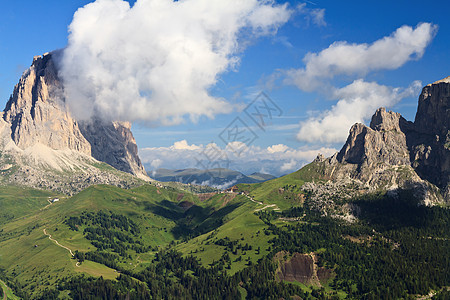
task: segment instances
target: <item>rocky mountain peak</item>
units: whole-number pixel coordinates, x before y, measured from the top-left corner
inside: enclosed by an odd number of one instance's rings
[[[24,150],[40,145],[59,151],[72,150],[92,157],[98,160],[109,164],[119,170],[133,174],[143,178],[148,178],[139,158],[136,143],[131,131],[131,123],[107,122],[97,120],[79,122],[72,117],[65,102],[64,89],[63,83],[59,78],[55,61],[59,53],[53,52],[34,57],[31,67],[24,72],[5,107],[3,114],[3,118],[10,130],[11,139],[19,149]]]
[[[384,108],[379,108],[372,117],[369,127],[358,123],[352,126],[346,142],[335,158],[328,159],[329,164],[334,165],[329,175],[342,178],[346,176],[377,186],[383,185],[397,187],[418,185],[422,187],[422,195],[429,195],[424,190],[429,190],[425,181],[433,184],[441,189],[441,193],[446,201],[450,201],[450,125],[450,108],[449,104],[450,94],[450,76],[424,87],[419,98],[418,108],[414,123],[406,120],[398,113],[388,111]],[[403,170],[403,176],[392,170]],[[340,164],[339,168],[336,164]]]
[[[401,114],[390,111],[386,111],[384,107],[378,109],[372,117],[370,124],[370,128],[377,131],[391,131],[402,132],[401,127],[407,126],[407,122],[401,115]]]
[[[449,134],[450,124],[450,76],[446,78],[435,82],[424,87],[420,96],[419,99],[418,107],[414,123],[418,132],[428,135],[437,135],[441,140],[445,140]]]
[[[443,83],[450,83],[450,76],[447,76],[446,78],[439,80],[431,84],[428,85]]]
[[[446,197],[450,198],[450,96],[450,76],[424,87],[419,98],[419,102],[414,124],[414,131],[408,135],[408,143],[411,154],[411,162],[417,173],[423,178],[439,186],[445,193]]]
[[[71,116],[67,109],[64,101],[62,84],[58,79],[57,71],[51,53],[47,53],[46,55],[35,57],[30,68],[25,71],[18,83],[15,87],[12,95],[6,105],[3,116],[4,120],[11,125],[11,138],[18,147],[23,150],[38,143],[45,145],[55,150],[70,149],[90,155],[91,151],[91,146],[83,136],[78,128],[78,124]]]

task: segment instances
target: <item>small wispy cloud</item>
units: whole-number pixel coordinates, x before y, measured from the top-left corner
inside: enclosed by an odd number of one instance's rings
[[[311,23],[319,27],[323,27],[327,26],[327,24],[325,20],[325,9],[313,8],[314,9],[308,8],[306,3],[301,3],[297,5],[297,10],[299,14],[303,15],[308,25]]]

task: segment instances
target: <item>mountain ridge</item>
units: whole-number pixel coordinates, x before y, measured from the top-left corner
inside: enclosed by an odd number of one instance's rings
[[[94,184],[106,183],[124,187],[138,186],[140,181],[149,179],[139,157],[136,143],[129,123],[119,122],[107,122],[99,120],[77,121],[71,114],[65,101],[63,82],[58,78],[57,56],[61,54],[57,51],[34,57],[29,69],[25,71],[21,77],[1,114],[0,127],[0,168],[3,174],[2,179],[3,184],[17,184],[40,188],[51,189],[68,194],[72,194]]]
[[[256,172],[250,175],[245,175],[240,172],[228,169],[218,168],[206,170],[193,168],[189,168],[187,169],[158,169],[150,173],[151,177],[158,181],[169,182],[173,181],[188,184],[208,185],[214,187],[224,188],[224,189],[236,184],[243,183],[257,183],[276,178],[274,175],[259,173]]]
[[[145,171],[137,152],[137,146],[131,131],[131,124],[122,122],[108,122],[97,119],[88,121],[78,121],[74,119],[69,110],[65,101],[64,84],[59,78],[57,65],[55,61],[60,54],[57,51],[34,57],[31,67],[25,71],[6,105],[3,114],[3,118],[11,127],[11,138],[18,147],[23,150],[38,143],[45,145],[54,150],[63,150],[70,149],[91,156],[97,160],[107,163],[119,170],[130,173],[142,178],[146,177]]]

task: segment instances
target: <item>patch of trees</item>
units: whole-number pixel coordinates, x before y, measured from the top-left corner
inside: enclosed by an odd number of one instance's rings
[[[70,217],[64,221],[72,230],[76,231],[78,230],[77,226],[89,225],[93,226],[97,226],[103,228],[113,228],[125,231],[130,233],[133,235],[137,235],[140,231],[138,226],[130,219],[128,217],[110,212],[109,214],[103,211],[99,211],[95,213],[84,211],[80,216]]]
[[[152,265],[140,272],[123,270],[117,282],[106,280],[81,277],[75,279],[71,279],[60,285],[59,290],[70,290],[72,299],[95,299],[99,298],[110,299],[152,299],[237,299],[241,298],[239,286],[247,290],[247,299],[276,299],[282,297],[286,299],[295,295],[306,298],[308,294],[304,292],[297,286],[276,281],[274,275],[276,264],[269,258],[262,259],[258,262],[232,276],[227,275],[220,266],[205,267],[193,256],[183,257],[181,253],[171,250],[159,252],[156,256]],[[91,260],[103,260],[104,264],[113,262],[116,257],[103,253],[87,252],[85,258]],[[87,255],[97,255],[95,259],[91,256]],[[76,253],[77,258],[80,253]],[[133,279],[137,278],[139,282]]]
[[[377,299],[385,297],[392,298],[405,298],[414,294],[427,294],[431,290],[437,290],[450,284],[448,273],[450,265],[450,236],[448,229],[450,213],[448,209],[413,205],[406,202],[383,199],[359,201],[362,221],[356,224],[350,224],[329,218],[308,214],[302,220],[308,222],[294,222],[281,226],[276,226],[271,222],[278,217],[271,212],[259,212],[259,216],[268,226],[268,232],[277,236],[271,241],[273,250],[272,254],[282,250],[291,252],[307,253],[319,250],[320,262],[328,268],[334,269],[336,276],[331,285],[335,290],[344,290],[351,298]],[[282,214],[300,218],[304,212],[300,209],[297,213],[294,209]],[[352,241],[346,237],[355,237],[358,242]]]
[[[85,238],[91,241],[91,244],[101,251],[110,249],[122,256],[127,257],[127,250],[133,250],[137,253],[144,253],[153,249],[149,246],[145,246],[139,238],[139,227],[130,219],[125,216],[113,213],[109,214],[102,211],[96,213],[84,212],[79,217],[70,217],[64,221],[72,230],[78,231],[81,226],[85,227],[83,231]]]
[[[145,247],[139,240],[130,220],[104,213],[99,215],[86,213],[79,217],[68,218],[65,223],[72,228],[85,228],[84,232],[98,248],[107,251],[75,252],[75,258],[81,261],[90,259],[122,272],[117,282],[83,277],[68,279],[59,284],[59,290],[47,291],[48,298],[57,296],[60,290],[69,290],[73,299],[180,299],[239,299],[241,287],[247,291],[247,299],[287,299],[297,296],[306,299],[337,299],[336,293],[315,288],[309,294],[296,285],[277,281],[275,276],[277,265],[273,259],[274,254],[280,251],[305,253],[316,252],[319,259],[317,265],[332,269],[336,276],[329,284],[335,291],[345,291],[351,299],[406,299],[418,294],[427,294],[431,290],[437,290],[436,299],[446,299],[448,292],[443,288],[450,285],[448,273],[450,266],[450,233],[448,229],[450,210],[437,207],[422,207],[400,200],[379,198],[358,199],[355,203],[360,209],[361,221],[352,224],[322,216],[305,207],[295,207],[280,213],[269,211],[261,211],[256,214],[267,224],[264,234],[276,236],[270,241],[271,253],[230,276],[225,272],[231,265],[230,253],[237,253],[237,249],[250,250],[252,246],[230,238],[214,239],[215,231],[208,236],[208,242],[225,247],[225,252],[221,258],[208,266],[203,266],[194,256],[185,256],[171,249],[158,252],[151,265],[142,271],[120,269],[117,263],[133,247]],[[292,219],[283,225],[273,222],[281,217]],[[108,223],[106,217],[115,219]]]
[[[114,253],[98,251],[83,252],[75,251],[74,254],[74,259],[78,259],[77,260],[82,263],[85,260],[87,260],[99,263],[104,265],[113,269],[120,270],[120,269],[117,264],[117,262],[120,258],[118,254]]]
[[[239,240],[234,240],[232,241],[227,237],[223,238],[222,240],[222,238],[215,241],[214,244],[225,247],[225,250],[227,250],[231,252],[237,256],[238,250],[247,251],[251,250],[253,249],[252,245],[250,245],[247,243],[244,245],[239,242]]]

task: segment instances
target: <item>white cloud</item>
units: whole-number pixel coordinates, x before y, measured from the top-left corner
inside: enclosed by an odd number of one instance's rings
[[[327,25],[325,19],[325,9],[317,9],[319,8],[311,9],[306,7],[306,3],[302,3],[296,6],[299,13],[305,16],[305,20],[309,23],[313,23],[315,25],[319,27],[322,27]]]
[[[150,164],[150,165],[152,168],[153,169],[158,169],[162,164],[163,163],[162,160],[157,158],[157,159],[152,160]]]
[[[350,44],[345,41],[335,42],[325,49],[318,53],[308,53],[304,58],[305,67],[300,69],[293,69],[286,71],[286,76],[285,83],[292,84],[305,91],[313,91],[324,87],[324,81],[332,79],[338,75],[346,75],[350,76],[354,75],[361,76],[375,70],[389,70],[396,69],[403,65],[410,60],[419,59],[423,56],[425,50],[432,40],[437,30],[437,26],[430,23],[421,23],[414,28],[405,25],[399,28],[389,36],[384,37],[370,44],[363,43],[359,44],[354,43]]]
[[[249,174],[263,170],[268,173],[278,176],[291,172],[310,162],[320,153],[326,156],[330,156],[336,152],[336,149],[323,147],[318,148],[302,147],[295,149],[283,144],[273,145],[266,148],[262,148],[257,146],[244,147],[246,149],[239,154],[233,151],[234,147],[244,145],[228,145],[225,147],[220,147],[214,143],[206,145],[199,145],[195,147],[176,147],[177,142],[169,147],[164,147],[142,148],[139,152],[142,162],[151,169],[154,170],[153,162],[156,160],[162,162],[157,166],[172,169],[195,168],[203,169],[223,167],[239,171],[245,174]]]
[[[289,149],[289,147],[283,144],[276,144],[278,145],[274,145],[267,147],[267,149],[269,153],[284,152]]]
[[[312,19],[313,23],[318,26],[325,26],[327,25],[325,21],[325,9],[312,9],[311,11]]]
[[[287,4],[279,5],[273,1],[257,0],[186,0],[182,1],[162,0],[137,0],[133,7],[123,0],[98,0],[79,9],[75,14],[69,29],[70,33],[68,46],[64,51],[61,63],[61,75],[65,82],[67,101],[73,113],[80,119],[87,119],[94,115],[109,119],[128,121],[142,121],[151,125],[167,125],[181,123],[187,117],[194,121],[201,116],[212,118],[217,114],[231,112],[232,106],[223,99],[211,96],[208,90],[215,85],[220,75],[237,67],[239,63],[239,56],[249,38],[275,33],[278,27],[287,22],[291,14]]]
[[[194,144],[190,145],[188,143],[186,140],[183,140],[175,142],[172,148],[178,150],[196,150],[200,149],[200,147]]]
[[[402,99],[406,97],[416,95],[420,92],[421,82],[415,81],[406,89],[388,87],[372,82],[366,82],[360,79],[355,81],[348,86],[334,90],[333,97],[336,99],[340,99],[332,108],[321,113],[320,115],[311,117],[307,120],[300,123],[301,127],[297,135],[297,139],[301,141],[312,142],[323,142],[328,143],[345,142],[350,128],[355,122],[363,123],[368,120],[379,107],[390,107],[397,103]]]
[[[280,171],[284,173],[284,172],[288,171],[292,171],[298,164],[295,160],[291,159],[289,162],[285,162],[280,168]]]

